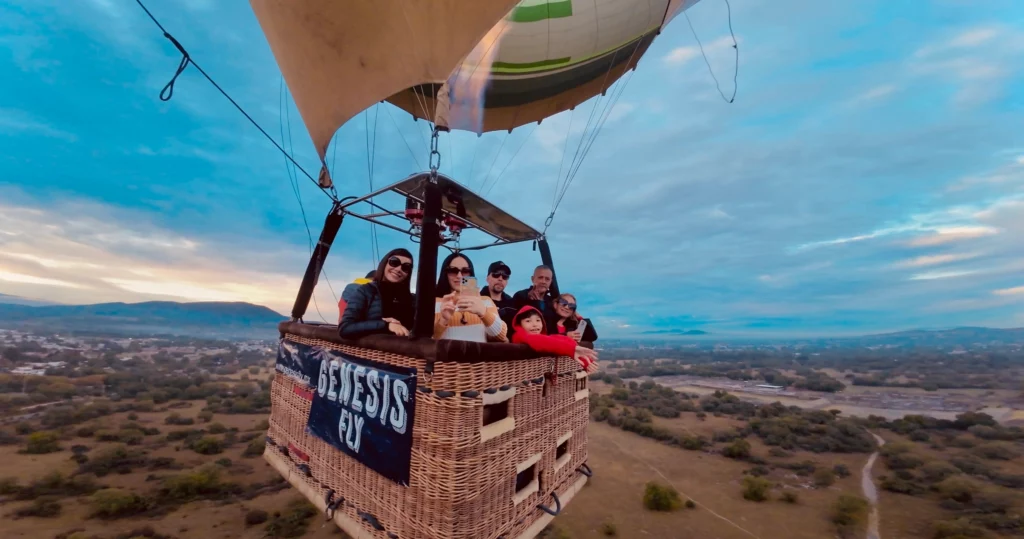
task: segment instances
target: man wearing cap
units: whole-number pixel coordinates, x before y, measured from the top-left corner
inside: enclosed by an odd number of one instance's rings
[[[516,312],[515,306],[512,297],[505,293],[504,291],[508,284],[511,273],[510,267],[500,260],[489,264],[486,280],[489,285],[481,289],[480,295],[490,297],[498,309],[499,316],[506,324],[510,332],[512,327],[512,319]]]

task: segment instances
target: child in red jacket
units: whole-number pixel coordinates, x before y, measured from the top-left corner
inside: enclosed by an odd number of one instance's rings
[[[545,335],[545,323],[541,312],[532,306],[524,306],[516,315],[513,320],[514,333],[512,339],[513,343],[525,344],[536,351],[553,355],[574,357],[583,367],[588,372],[596,368],[597,352],[591,349],[579,346],[574,339],[561,335]]]

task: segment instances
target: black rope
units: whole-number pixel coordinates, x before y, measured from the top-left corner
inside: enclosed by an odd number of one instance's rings
[[[181,63],[172,78],[160,93],[160,100],[169,101],[173,95],[174,85],[181,73],[191,64],[209,82],[255,127],[299,170],[322,191],[335,202],[338,200],[336,190],[333,185],[329,189],[324,187],[312,176],[272,137],[208,74],[195,62],[187,51],[164,27],[140,0],[136,0],[137,4],[142,8],[147,15],[182,55]]]
[[[734,103],[738,89],[738,74],[739,58],[738,43],[733,29],[731,11],[731,6],[728,0],[724,0],[727,8],[727,15],[728,25],[735,53],[734,74],[733,80],[734,86],[731,97],[726,97],[714,72],[700,40],[694,28],[691,20],[685,10],[682,10],[694,37],[711,76],[721,97],[728,103]]]

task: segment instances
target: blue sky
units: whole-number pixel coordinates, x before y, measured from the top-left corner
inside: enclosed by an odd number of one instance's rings
[[[549,234],[563,289],[574,292],[603,335],[629,334],[657,328],[703,329],[719,334],[805,335],[844,334],[956,325],[1024,326],[1024,25],[1024,7],[1017,0],[968,0],[822,2],[814,0],[733,0],[733,21],[741,51],[738,97],[732,105],[721,101],[684,17],[674,19],[643,58],[571,186]],[[169,103],[156,98],[180,59],[134,2],[127,0],[2,0],[0,9],[0,293],[70,303],[155,300],[251,300],[287,313],[308,257],[308,235],[282,157],[192,67],[183,74]],[[315,172],[317,159],[292,102],[282,109],[281,75],[248,3],[241,0],[152,0],[147,4],[201,65],[276,137],[290,129],[296,159]],[[576,110],[506,134],[454,135],[442,141],[443,171],[473,188],[493,182],[487,194],[501,206],[539,228],[549,213],[564,148],[575,151],[590,103]],[[383,105],[343,126],[328,157],[342,195],[368,189],[367,128],[376,134],[373,184],[387,184],[426,166],[428,128],[394,107]],[[688,12],[724,90],[731,93],[733,58],[723,1],[703,0]],[[335,290],[373,266],[367,224],[349,221],[343,228],[326,269]],[[512,288],[522,288],[539,256],[526,245],[472,255],[478,267],[500,257],[514,268]],[[329,206],[326,198],[304,178],[298,185],[314,238]],[[316,294],[319,309],[328,320],[336,316],[332,291],[323,281]],[[408,242],[384,230],[379,236],[381,250]]]

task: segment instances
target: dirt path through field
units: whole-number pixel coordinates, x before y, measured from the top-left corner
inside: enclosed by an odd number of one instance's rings
[[[871,505],[866,539],[881,539],[879,531],[880,516],[879,514],[877,489],[874,483],[872,473],[872,469],[879,454],[877,451],[872,453],[864,466],[862,470],[861,484],[863,493]],[[886,444],[885,440],[876,434],[872,433],[880,448]]]

